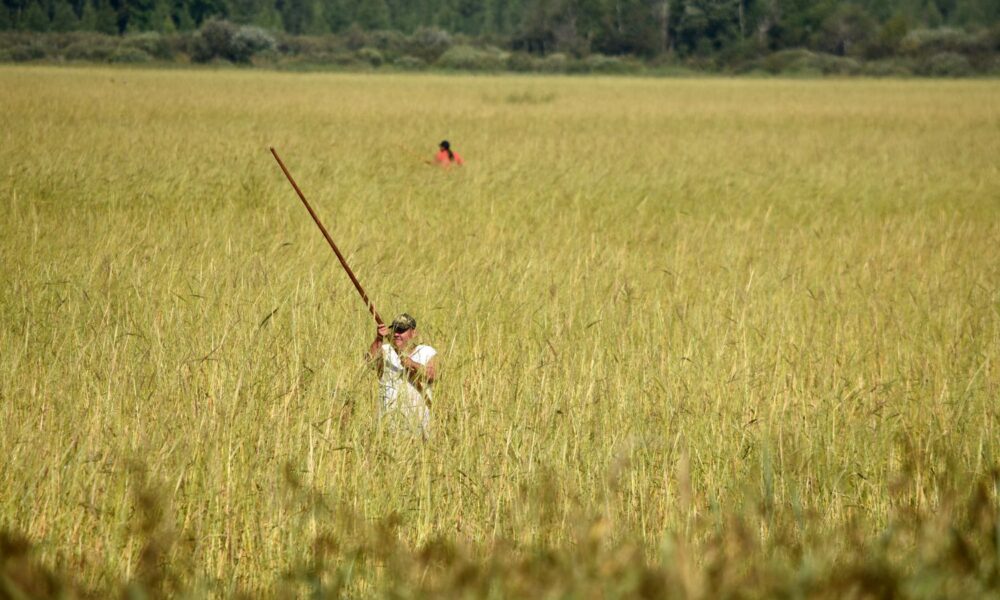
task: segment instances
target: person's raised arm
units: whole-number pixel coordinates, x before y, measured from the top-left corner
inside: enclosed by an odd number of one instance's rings
[[[380,357],[381,353],[381,348],[389,331],[387,326],[383,324],[379,324],[377,328],[376,335],[369,348],[367,355],[367,360],[370,362]]]

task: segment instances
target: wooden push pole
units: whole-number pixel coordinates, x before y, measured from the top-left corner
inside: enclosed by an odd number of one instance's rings
[[[321,222],[319,218],[306,199],[303,193],[282,161],[273,147],[270,147],[270,151],[273,155],[280,167],[311,216],[321,231],[357,290],[378,325],[384,325],[383,321],[376,309],[374,305],[369,299],[366,293],[328,232]]]

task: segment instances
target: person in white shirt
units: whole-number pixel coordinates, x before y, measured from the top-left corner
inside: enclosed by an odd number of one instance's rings
[[[402,428],[425,438],[430,434],[430,412],[433,384],[437,378],[436,350],[428,345],[417,343],[416,319],[403,312],[395,318],[389,326],[379,324],[375,337],[367,353],[368,360],[373,363],[379,379],[379,417],[391,421],[390,426]]]

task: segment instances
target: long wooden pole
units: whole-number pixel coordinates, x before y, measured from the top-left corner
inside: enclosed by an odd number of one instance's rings
[[[383,321],[376,309],[374,305],[370,300],[360,283],[326,229],[313,209],[308,202],[303,193],[282,161],[273,147],[270,147],[270,151],[297,194],[336,255],[378,325],[384,325]]]

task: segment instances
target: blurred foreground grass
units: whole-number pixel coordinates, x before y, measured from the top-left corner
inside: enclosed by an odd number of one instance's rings
[[[179,595],[300,594],[312,589],[355,595],[786,595],[963,597],[996,593],[1000,311],[1000,108],[997,82],[763,81],[315,75],[0,67],[0,198],[6,215],[0,223],[0,510],[2,591],[46,584],[45,569],[78,594],[144,590]],[[266,150],[271,144],[279,150],[384,315],[409,310],[443,358],[431,442],[421,444],[379,431],[374,412],[375,381],[359,359],[373,331],[364,308]],[[469,163],[460,172],[442,173],[419,163],[446,137]]]

